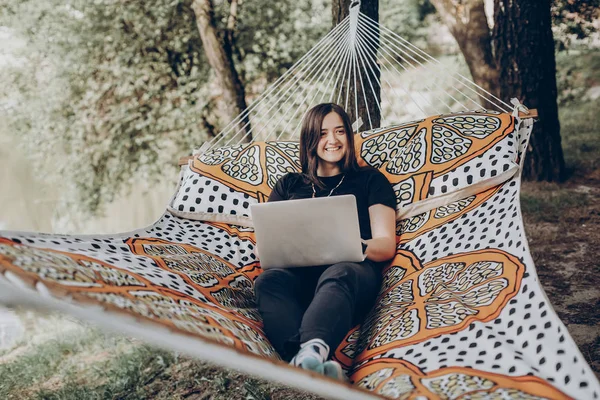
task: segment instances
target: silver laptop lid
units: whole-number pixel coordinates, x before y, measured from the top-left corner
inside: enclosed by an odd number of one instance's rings
[[[281,201],[256,204],[251,206],[251,214],[255,230],[259,257],[262,268],[282,268],[325,265],[346,261],[359,262],[363,260],[356,200],[354,194],[329,197]]]

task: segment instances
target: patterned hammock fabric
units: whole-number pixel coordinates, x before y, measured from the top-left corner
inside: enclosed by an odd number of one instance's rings
[[[299,170],[297,142],[254,143],[218,149],[195,157],[182,172],[179,188],[164,215],[153,226],[124,234],[77,236],[0,231],[0,301],[25,302],[63,309],[125,333],[134,333],[160,345],[334,398],[455,399],[598,399],[600,385],[540,287],[525,236],[519,204],[520,166],[532,125],[505,113],[469,112],[433,117],[398,126],[357,134],[355,143],[361,165],[371,165],[387,175],[398,195],[397,254],[386,269],[377,303],[362,325],[351,330],[334,354],[351,378],[351,384],[334,381],[284,364],[265,337],[253,297],[253,281],[262,271],[255,253],[255,239],[248,210],[251,203],[265,201],[276,180],[286,172]]]

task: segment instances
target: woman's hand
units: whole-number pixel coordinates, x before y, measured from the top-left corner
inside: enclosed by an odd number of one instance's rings
[[[366,251],[364,253],[366,258],[378,262],[382,261],[386,261],[394,257],[396,253],[396,243],[395,238],[390,240],[390,238],[385,237],[381,237],[368,240],[363,240],[361,241],[367,245]]]

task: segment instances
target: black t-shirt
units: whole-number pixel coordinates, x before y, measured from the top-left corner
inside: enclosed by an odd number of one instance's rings
[[[379,171],[371,167],[363,167],[356,171],[343,173],[332,177],[318,177],[324,184],[326,188],[322,190],[315,186],[316,197],[326,197],[340,182],[343,176],[345,180],[334,190],[331,196],[352,194],[356,197],[361,237],[365,240],[371,240],[372,236],[368,207],[377,204],[382,204],[395,209],[396,205],[396,198],[393,188],[385,176]],[[311,198],[313,194],[312,184],[305,182],[301,173],[288,173],[279,179],[269,197],[268,201],[276,201]]]

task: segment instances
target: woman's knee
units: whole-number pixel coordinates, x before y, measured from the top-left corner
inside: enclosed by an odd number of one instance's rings
[[[339,262],[341,263],[334,264],[329,267],[324,271],[323,275],[337,276],[338,275],[355,275],[360,271],[361,265],[356,263],[348,262]]]
[[[255,292],[259,292],[263,290],[268,290],[269,288],[280,287],[292,287],[294,283],[294,275],[290,271],[283,269],[268,269],[264,271],[256,278],[254,282],[254,286]]]
[[[326,282],[342,282],[348,285],[353,286],[358,283],[360,273],[359,268],[361,267],[359,264],[346,262],[343,262],[332,265],[325,270],[320,277],[318,282],[318,286],[320,286]]]
[[[319,280],[318,285],[319,287],[327,282],[335,282],[344,284],[354,291],[359,292],[377,290],[381,282],[381,274],[373,268],[370,264],[343,262],[331,266],[324,271]]]

